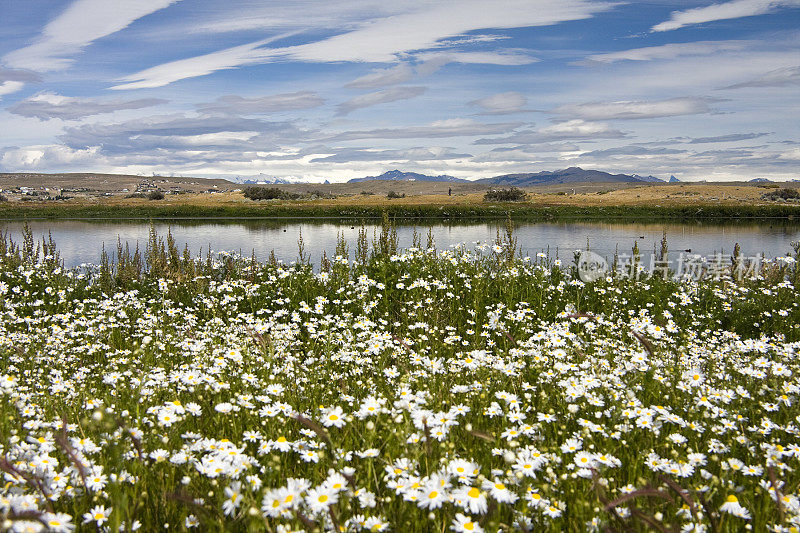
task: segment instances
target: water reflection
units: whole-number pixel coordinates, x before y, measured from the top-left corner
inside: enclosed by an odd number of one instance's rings
[[[670,251],[677,252],[687,250],[706,256],[719,252],[731,253],[737,241],[746,255],[761,253],[767,257],[785,256],[791,249],[791,242],[800,240],[800,224],[787,221],[759,222],[748,221],[739,223],[660,223],[590,222],[515,223],[515,233],[520,251],[524,256],[546,251],[552,257],[572,259],[573,251],[589,248],[610,260],[615,251],[628,254],[636,241],[642,253],[650,253],[659,248],[662,235],[666,230]],[[306,253],[318,264],[323,251],[333,254],[339,234],[348,241],[352,254],[361,226],[360,222],[323,221],[292,221],[269,219],[219,220],[188,220],[158,221],[153,225],[159,234],[164,236],[170,231],[181,249],[186,244],[194,256],[201,251],[236,251],[265,260],[274,249],[276,257],[286,262],[296,260],[298,253],[298,238],[302,234]],[[57,244],[67,267],[99,262],[103,248],[114,253],[118,242],[144,250],[150,230],[149,221],[46,221],[40,220],[28,223],[35,237],[42,238],[50,233]],[[495,220],[482,222],[421,221],[397,226],[400,247],[410,247],[415,229],[425,243],[429,228],[439,249],[460,243],[493,242],[499,232],[505,232],[504,221]],[[0,224],[1,229],[10,233],[15,240],[20,240],[23,222],[5,221]],[[370,240],[380,232],[380,224],[364,224]]]

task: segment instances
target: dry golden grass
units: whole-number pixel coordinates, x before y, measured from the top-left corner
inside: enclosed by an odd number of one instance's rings
[[[154,206],[229,207],[263,205],[297,205],[326,207],[407,205],[472,206],[484,204],[483,195],[492,186],[475,183],[396,182],[378,181],[350,183],[281,185],[276,187],[288,192],[306,194],[321,193],[332,198],[255,202],[245,199],[241,190],[247,186],[221,180],[205,180],[193,178],[151,178],[162,190],[176,185],[186,190],[183,194],[167,194],[163,200],[155,201],[137,198],[124,198],[129,193],[119,192],[124,188],[133,189],[143,179],[135,176],[74,174],[70,175],[2,175],[2,188],[24,185],[36,187],[87,187],[94,191],[66,201],[60,201],[58,205],[125,207]],[[752,205],[775,204],[760,198],[771,189],[751,183],[706,183],[648,184],[616,183],[580,183],[527,187],[529,205],[544,206],[659,206],[709,205]],[[54,206],[53,202],[34,202],[10,202],[35,208],[40,205]],[[389,199],[386,195],[391,191],[403,195],[403,198]],[[210,194],[205,192],[214,185],[222,192]],[[798,187],[798,183],[788,183],[780,186]]]
[[[770,189],[753,186],[717,185],[709,184],[651,185],[620,187],[620,184],[593,184],[588,191],[572,191],[574,187],[558,186],[525,188],[529,195],[528,204],[535,205],[600,206],[642,205],[669,206],[714,204],[719,205],[754,205],[775,203],[762,200],[761,196]],[[340,194],[334,198],[309,200],[280,201],[280,203],[290,205],[347,206],[426,205],[441,205],[448,206],[463,205],[470,206],[484,204],[485,187],[479,191],[454,192],[450,197],[445,190],[434,194],[426,192],[419,194],[409,191],[404,198],[388,199],[385,193],[362,194],[349,192],[345,193],[333,190],[333,194]],[[241,193],[220,193],[214,194],[168,196],[157,204],[164,205],[228,206],[243,205],[252,205],[256,202],[245,199]],[[115,205],[151,205],[157,202],[138,199],[114,200]]]

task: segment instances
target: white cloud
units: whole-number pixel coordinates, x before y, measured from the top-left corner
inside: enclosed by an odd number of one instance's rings
[[[727,41],[701,41],[686,43],[673,43],[664,45],[639,48],[609,53],[591,55],[581,64],[602,63],[612,63],[620,61],[647,61],[663,59],[674,59],[687,56],[700,56],[714,54],[721,51],[732,51],[744,49],[750,45],[752,41],[736,40]]]
[[[707,137],[693,138],[689,143],[694,144],[732,142],[736,142],[744,140],[750,140],[769,135],[771,133],[761,132],[754,132],[752,133],[730,134]]]
[[[333,154],[314,158],[309,161],[315,163],[325,162],[330,163],[349,164],[356,161],[378,161],[391,162],[414,161],[431,161],[461,159],[470,158],[472,154],[455,152],[453,149],[445,147],[414,147],[405,149],[393,149],[385,150],[363,149],[358,148],[337,150]]]
[[[120,79],[127,82],[110,88],[114,90],[125,90],[160,87],[184,79],[208,75],[214,72],[267,61],[274,55],[271,51],[260,48],[273,41],[286,37],[286,34],[254,42],[195,57],[170,62],[146,69]]]
[[[69,66],[72,62],[71,56],[79,52],[94,41],[124,29],[135,21],[154,12],[165,8],[179,0],[77,0],[55,19],[48,23],[39,37],[33,44],[6,54],[3,58],[4,63],[13,68],[22,68],[42,72],[61,70]]]
[[[708,113],[712,111],[709,106],[710,98],[680,97],[658,101],[633,101],[595,102],[579,104],[563,105],[553,110],[554,113],[576,117],[588,120],[633,119],[643,119]]]
[[[496,148],[475,156],[470,160],[475,163],[490,162],[504,164],[512,162],[519,162],[530,163],[540,158],[545,154],[565,154],[579,151],[579,147],[574,144],[556,143],[543,143],[545,144],[524,145],[524,146]]]
[[[292,93],[279,94],[250,98],[246,98],[236,95],[226,95],[218,98],[215,102],[198,104],[196,106],[200,112],[209,114],[213,113],[236,114],[256,114],[278,112],[291,110],[308,109],[320,106],[325,102],[315,92],[307,91],[300,91]]]
[[[602,122],[591,122],[579,119],[556,122],[556,123],[533,131],[529,130],[517,132],[507,137],[478,139],[472,144],[516,144],[533,145],[565,140],[580,140],[593,141],[599,139],[610,139],[626,137],[626,134]]]
[[[389,128],[346,132],[334,135],[325,140],[333,140],[342,141],[362,139],[390,139],[413,138],[440,138],[466,136],[490,135],[504,133],[514,130],[522,124],[518,122],[510,123],[482,123],[467,119],[449,119],[433,122],[427,125],[396,128]]]
[[[615,99],[644,100],[652,98],[665,98],[679,94],[700,94],[763,76],[765,72],[797,66],[799,49],[791,44],[769,49],[719,51],[711,54],[675,58],[658,61],[621,61],[596,69],[585,69],[575,70],[565,86],[565,93],[559,97],[563,103],[569,89],[570,101],[588,101],[596,99]],[[554,84],[558,78],[551,78]]]
[[[385,17],[411,11],[419,4],[419,0],[407,0],[403,2],[388,2],[381,0],[359,0],[315,1],[304,0],[288,2],[246,2],[238,7],[235,1],[224,6],[220,5],[223,16],[205,22],[193,23],[188,30],[193,33],[213,33],[242,32],[256,30],[274,30],[283,31],[301,29],[306,30],[332,28],[352,29],[362,21],[365,13],[371,13],[378,17]],[[241,7],[247,10],[247,16],[241,16]]]
[[[194,117],[181,114],[173,114],[140,118],[117,123],[95,124],[85,124],[74,127],[67,127],[59,137],[67,146],[75,149],[101,145],[104,154],[115,154],[160,152],[196,144],[202,140],[213,147],[216,140],[222,139],[227,147],[235,140],[248,139],[238,145],[242,149],[271,149],[281,143],[296,142],[301,138],[307,138],[312,132],[300,129],[290,122],[270,122],[257,119],[225,115],[218,115]],[[252,132],[259,133],[254,138]],[[232,135],[240,132],[242,136]],[[225,134],[220,136],[210,134]]]
[[[734,0],[732,1],[681,11],[672,12],[669,20],[656,25],[650,29],[654,32],[661,32],[674,30],[687,26],[720,20],[724,20],[759,15],[773,12],[781,7],[794,7],[800,5],[800,1],[796,0]]]
[[[31,82],[38,82],[42,81],[41,76],[34,72],[22,69],[17,70],[0,67],[0,83],[8,81]]]
[[[580,157],[595,157],[602,156],[616,159],[617,157],[628,158],[626,157],[649,158],[688,153],[685,150],[672,148],[660,147],[651,148],[637,145],[629,145],[625,146],[595,150],[580,154]]]
[[[510,0],[492,3],[490,10],[484,0],[461,0],[445,2],[420,2],[409,12],[362,21],[357,28],[328,38],[300,45],[278,48],[265,48],[267,41],[259,41],[200,56],[172,62],[147,69],[122,78],[126,83],[112,87],[116,89],[128,89],[162,86],[186,78],[206,75],[219,70],[284,59],[303,62],[320,63],[345,61],[351,62],[394,63],[401,57],[436,48],[441,40],[484,28],[513,28],[551,25],[566,21],[585,19],[614,6],[610,3],[581,0]],[[530,63],[533,59],[519,53],[504,54],[473,52],[435,52],[449,56],[445,62],[468,62],[510,64],[516,65]],[[438,56],[430,56],[422,60],[434,60]]]
[[[520,93],[512,91],[496,94],[470,102],[469,105],[474,105],[483,108],[485,114],[509,114],[523,111],[527,101],[526,97]]]
[[[76,163],[94,165],[98,162],[97,158],[99,150],[98,146],[75,150],[62,145],[36,145],[19,148],[7,148],[0,159],[0,166],[6,170],[15,171],[28,170],[39,171],[43,168],[49,169],[60,168]]]
[[[413,55],[415,58],[424,62],[437,64],[437,69],[446,64],[451,63],[488,64],[507,66],[515,66],[531,64],[540,60],[531,56],[527,52],[513,51],[489,52],[424,52]],[[425,69],[424,65],[420,67]]]
[[[320,41],[283,49],[293,60],[313,62],[348,61],[385,63],[395,61],[398,54],[434,48],[439,40],[484,28],[508,28],[544,26],[566,21],[584,19],[610,8],[612,4],[577,0],[508,0],[501,2],[493,2],[490,9],[484,0],[461,0],[446,2],[424,3],[416,11],[369,21],[356,30]]]
[[[751,87],[778,87],[785,86],[800,85],[800,66],[775,69],[763,75],[751,80],[726,87],[728,89],[733,89]]]
[[[589,122],[577,119],[561,122],[540,129],[538,133],[555,138],[577,138],[606,133],[610,131],[609,126],[603,123]]]
[[[404,62],[393,67],[382,69],[377,69],[366,75],[358,78],[344,86],[354,88],[373,88],[402,83],[412,78],[414,74],[413,68]]]
[[[26,117],[34,117],[43,120],[55,119],[68,120],[74,120],[89,116],[113,112],[119,110],[140,109],[166,103],[164,99],[150,98],[124,101],[122,100],[106,101],[91,99],[69,97],[47,92],[38,94],[32,97],[17,103],[8,109],[10,113]]]
[[[13,93],[22,89],[25,85],[25,83],[32,82],[34,83],[42,81],[41,76],[34,72],[23,69],[7,69],[0,66],[0,98],[4,95]]]
[[[24,83],[20,81],[7,81],[0,83],[0,98],[4,95],[9,94],[16,92],[20,90],[24,87]]]
[[[794,161],[800,161],[800,148],[794,148],[782,153],[778,156],[780,159]]]
[[[358,96],[340,104],[337,111],[337,115],[345,115],[362,108],[373,106],[378,104],[391,102],[413,98],[422,94],[428,89],[425,87],[414,86],[416,87],[397,87],[374,92]]]

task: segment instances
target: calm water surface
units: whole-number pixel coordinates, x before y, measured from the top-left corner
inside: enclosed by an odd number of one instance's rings
[[[521,254],[532,256],[539,252],[549,253],[550,257],[571,260],[574,251],[589,248],[610,260],[615,252],[629,253],[635,241],[643,254],[648,254],[658,247],[665,230],[670,250],[676,254],[685,250],[706,256],[718,253],[731,253],[735,243],[739,243],[745,255],[762,254],[767,257],[781,256],[791,252],[791,241],[800,241],[800,223],[774,222],[723,224],[689,223],[638,223],[596,222],[515,223],[515,234]],[[319,264],[323,251],[333,255],[339,233],[347,239],[352,255],[361,226],[334,221],[279,221],[273,220],[156,221],[155,228],[162,237],[170,230],[181,250],[186,243],[194,255],[208,250],[241,252],[249,256],[254,251],[258,259],[267,259],[273,249],[277,258],[288,263],[298,258],[298,238],[302,234],[305,250],[315,264]],[[134,248],[138,244],[143,252],[148,238],[150,225],[148,221],[29,221],[33,235],[39,239],[51,233],[68,268],[87,263],[99,263],[103,247],[111,254],[115,252],[118,239]],[[499,230],[504,231],[504,221],[449,223],[419,221],[415,224],[399,225],[397,231],[401,248],[411,247],[414,229],[422,236],[423,246],[430,227],[439,250],[462,243],[471,247],[476,243],[493,243]],[[15,221],[0,221],[0,230],[10,233],[15,242],[20,240],[23,223]],[[375,224],[364,225],[370,238],[380,232],[380,226]]]

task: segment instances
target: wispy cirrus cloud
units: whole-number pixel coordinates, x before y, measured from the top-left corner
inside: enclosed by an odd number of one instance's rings
[[[384,103],[388,103],[413,98],[419,96],[427,91],[427,87],[415,86],[397,87],[360,95],[340,104],[337,109],[337,115],[346,115],[356,110]]]
[[[222,146],[256,149],[273,149],[283,143],[295,142],[313,133],[299,128],[290,121],[270,121],[226,115],[193,117],[182,114],[173,114],[148,117],[115,123],[89,124],[65,128],[59,139],[67,146],[73,149],[84,149],[95,146],[102,146],[103,153],[119,153],[182,148],[210,148]]]
[[[0,84],[0,97],[7,94],[11,94],[16,92],[23,88],[25,84],[19,81],[6,81],[1,83]]]
[[[199,112],[207,114],[261,114],[314,108],[323,105],[325,101],[316,92],[310,91],[298,91],[293,93],[287,93],[248,98],[235,95],[227,95],[219,97],[214,102],[197,104],[196,106]]]
[[[724,88],[728,89],[733,89],[759,87],[776,87],[800,85],[800,66],[775,69],[763,75],[745,82],[734,84]]]
[[[180,0],[116,0],[112,2],[105,0],[77,0],[56,18],[46,25],[41,34],[31,45],[10,52],[3,56],[2,62],[12,68],[30,69],[39,72],[61,70],[72,64],[73,56],[95,41],[124,29],[139,19],[173,4]]]
[[[637,48],[614,52],[590,55],[578,63],[583,65],[604,64],[626,61],[637,61],[670,60],[677,59],[682,57],[711,55],[719,52],[743,50],[752,45],[753,41],[741,40],[729,40],[725,41],[700,41],[684,43],[673,43],[655,46]]]
[[[594,102],[579,104],[571,104],[560,106],[554,109],[553,113],[589,120],[634,119],[644,119],[708,113],[713,112],[709,105],[715,99],[692,97],[679,97],[670,99],[657,101],[634,101]]]
[[[180,60],[173,61],[155,66],[121,78],[117,81],[127,82],[110,87],[114,90],[126,90],[161,87],[180,80],[209,75],[215,72],[268,61],[275,56],[272,52],[261,47],[273,42],[292,35],[288,33],[202,55]]]
[[[162,86],[180,80],[209,74],[221,70],[280,60],[287,60],[310,63],[348,62],[395,63],[402,57],[413,55],[425,61],[496,63],[517,65],[530,63],[532,59],[516,51],[507,54],[492,52],[457,52],[437,51],[421,57],[420,52],[437,48],[442,40],[484,28],[511,28],[545,26],[567,21],[585,19],[612,8],[613,3],[584,0],[538,0],[535,10],[527,0],[511,0],[495,3],[489,10],[483,0],[463,0],[457,3],[440,3],[416,2],[405,12],[389,16],[379,16],[360,21],[356,28],[334,36],[300,45],[272,48],[265,46],[275,39],[263,40],[149,68],[121,78],[122,83],[113,89],[130,89]]]
[[[122,110],[140,109],[166,103],[167,100],[156,98],[150,98],[131,100],[101,100],[97,99],[68,97],[49,92],[38,94],[30,98],[21,101],[7,109],[10,113],[26,117],[32,117],[44,120],[56,119],[67,120],[74,120],[90,116]]]
[[[36,82],[41,82],[43,78],[39,74],[29,70],[23,69],[7,69],[0,66],[0,83],[8,82],[10,81],[27,83]]]
[[[277,54],[285,54],[297,61],[316,62],[346,61],[383,63],[395,62],[399,54],[406,54],[438,47],[439,42],[447,38],[486,28],[514,28],[552,25],[564,21],[585,19],[611,8],[614,4],[581,0],[538,0],[534,10],[529,0],[512,0],[494,3],[489,10],[483,0],[462,0],[456,3],[416,3],[413,11],[393,16],[368,20],[355,30],[310,43],[276,50]]]
[[[551,157],[556,154],[575,152],[580,150],[578,145],[570,143],[543,143],[539,144],[522,145],[510,147],[498,147],[491,150],[474,156],[471,161],[475,163],[496,163],[519,162],[530,163],[547,155]]]
[[[408,63],[401,63],[392,67],[383,69],[377,69],[346,84],[345,87],[352,88],[375,88],[402,83],[411,79],[414,75],[414,70]]]
[[[635,157],[647,157],[679,154],[686,153],[686,150],[662,147],[651,148],[635,145],[629,145],[625,146],[595,150],[581,154],[579,157],[610,157],[614,156]]]
[[[402,2],[387,2],[380,0],[338,0],[336,2],[324,1],[274,2],[254,2],[248,1],[238,4],[246,9],[246,16],[242,15],[241,9],[236,9],[236,0],[233,0],[233,8],[226,6],[215,15],[212,9],[210,18],[196,22],[188,28],[188,32],[200,34],[238,33],[256,30],[261,31],[313,30],[329,28],[354,29],[364,20],[365,13],[369,13],[376,17],[388,17],[412,11],[417,3],[413,0]]]
[[[448,119],[427,124],[429,125],[349,131],[337,134],[323,140],[343,141],[363,139],[392,139],[464,137],[508,133],[523,124],[519,122],[493,123],[482,123],[467,119]]]
[[[33,82],[40,82],[42,78],[40,75],[31,71],[22,69],[7,69],[0,66],[0,97],[6,94],[12,94],[22,89],[26,83]]]
[[[415,59],[422,61],[424,64],[420,66],[418,70],[426,73],[449,63],[480,64],[508,66],[517,66],[530,64],[540,61],[527,51],[513,50],[504,50],[500,51],[444,51],[422,52],[414,55]]]
[[[432,51],[415,53],[404,56],[408,61],[401,63],[392,67],[377,69],[346,84],[346,88],[375,88],[402,83],[410,80],[416,76],[427,76],[436,72],[446,65],[452,63],[497,65],[502,66],[518,66],[531,64],[540,61],[525,51],[514,50],[461,52],[452,51]],[[412,60],[416,62],[413,66],[408,62]],[[460,40],[456,42],[473,42]]]
[[[492,95],[476,100],[467,103],[469,105],[477,106],[483,109],[482,114],[494,115],[519,113],[524,111],[524,107],[527,103],[527,99],[522,93],[512,91]]]
[[[592,141],[600,139],[613,139],[627,137],[626,133],[616,129],[605,123],[587,121],[580,119],[575,119],[558,122],[536,130],[526,130],[517,132],[505,137],[477,139],[473,144],[510,144],[531,145],[569,140],[578,141]]]
[[[661,32],[675,30],[686,26],[721,20],[725,20],[771,13],[782,7],[795,7],[800,6],[800,1],[796,0],[732,0],[732,1],[714,4],[707,6],[672,12],[669,20],[655,25],[651,28],[651,32]]]
[[[459,159],[469,158],[472,154],[457,152],[451,148],[441,147],[414,147],[406,149],[399,149],[379,150],[358,148],[337,150],[334,154],[311,159],[310,163],[349,163],[357,161],[377,161],[392,162],[415,161],[429,161]]]
[[[759,133],[752,133],[730,134],[717,136],[693,138],[690,142],[691,144],[714,143],[718,143],[735,142],[745,140],[749,140],[766,136],[771,134],[764,132]]]

